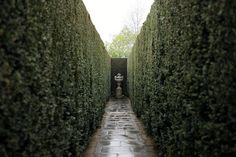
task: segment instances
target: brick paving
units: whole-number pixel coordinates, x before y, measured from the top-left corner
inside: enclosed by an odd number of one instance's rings
[[[155,148],[155,145],[151,139],[146,135],[142,125],[140,121],[136,117],[131,107],[130,102],[128,98],[121,99],[117,99],[111,98],[105,110],[106,111],[104,115],[102,125],[100,130],[99,128],[92,138],[90,143],[88,147],[83,156],[84,157],[157,157],[157,152]]]

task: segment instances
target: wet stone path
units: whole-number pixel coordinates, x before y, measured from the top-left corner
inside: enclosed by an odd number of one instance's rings
[[[82,157],[157,157],[157,152],[156,152],[154,144],[151,139],[147,137],[144,130],[142,125],[138,119],[137,119],[132,110],[129,99],[125,98],[126,99],[120,99],[118,100],[114,99],[110,99],[106,108],[102,124],[101,129],[98,129],[94,136],[92,138],[90,144]]]

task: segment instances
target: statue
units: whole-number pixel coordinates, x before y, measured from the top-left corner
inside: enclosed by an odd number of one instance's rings
[[[118,99],[123,97],[122,92],[122,88],[120,87],[121,85],[122,80],[123,82],[123,76],[119,73],[115,76],[114,77],[114,78],[117,83],[116,94],[116,98],[118,98]]]

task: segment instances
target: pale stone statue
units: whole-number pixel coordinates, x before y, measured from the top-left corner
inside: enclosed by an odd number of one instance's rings
[[[117,83],[116,94],[116,98],[122,98],[123,97],[122,92],[121,83],[123,80],[123,76],[119,73],[115,76],[114,77],[114,78]]]

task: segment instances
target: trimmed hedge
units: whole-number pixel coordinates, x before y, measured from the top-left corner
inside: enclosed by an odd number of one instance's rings
[[[207,1],[197,0],[179,1],[167,0],[163,1],[159,0],[155,0],[150,13],[133,48],[133,50],[128,59],[128,70],[129,92],[134,110],[143,121],[147,129],[157,142],[161,156],[176,157],[226,157],[235,156],[236,152],[236,107],[236,17],[236,0],[218,1]]]
[[[110,58],[105,50],[104,45],[94,27],[86,10],[82,0],[49,0],[28,1],[24,0],[18,1],[12,0],[0,1],[0,151],[1,157],[52,157],[76,157],[80,156],[86,145],[89,137],[96,128],[101,119],[106,100],[110,93]]]

